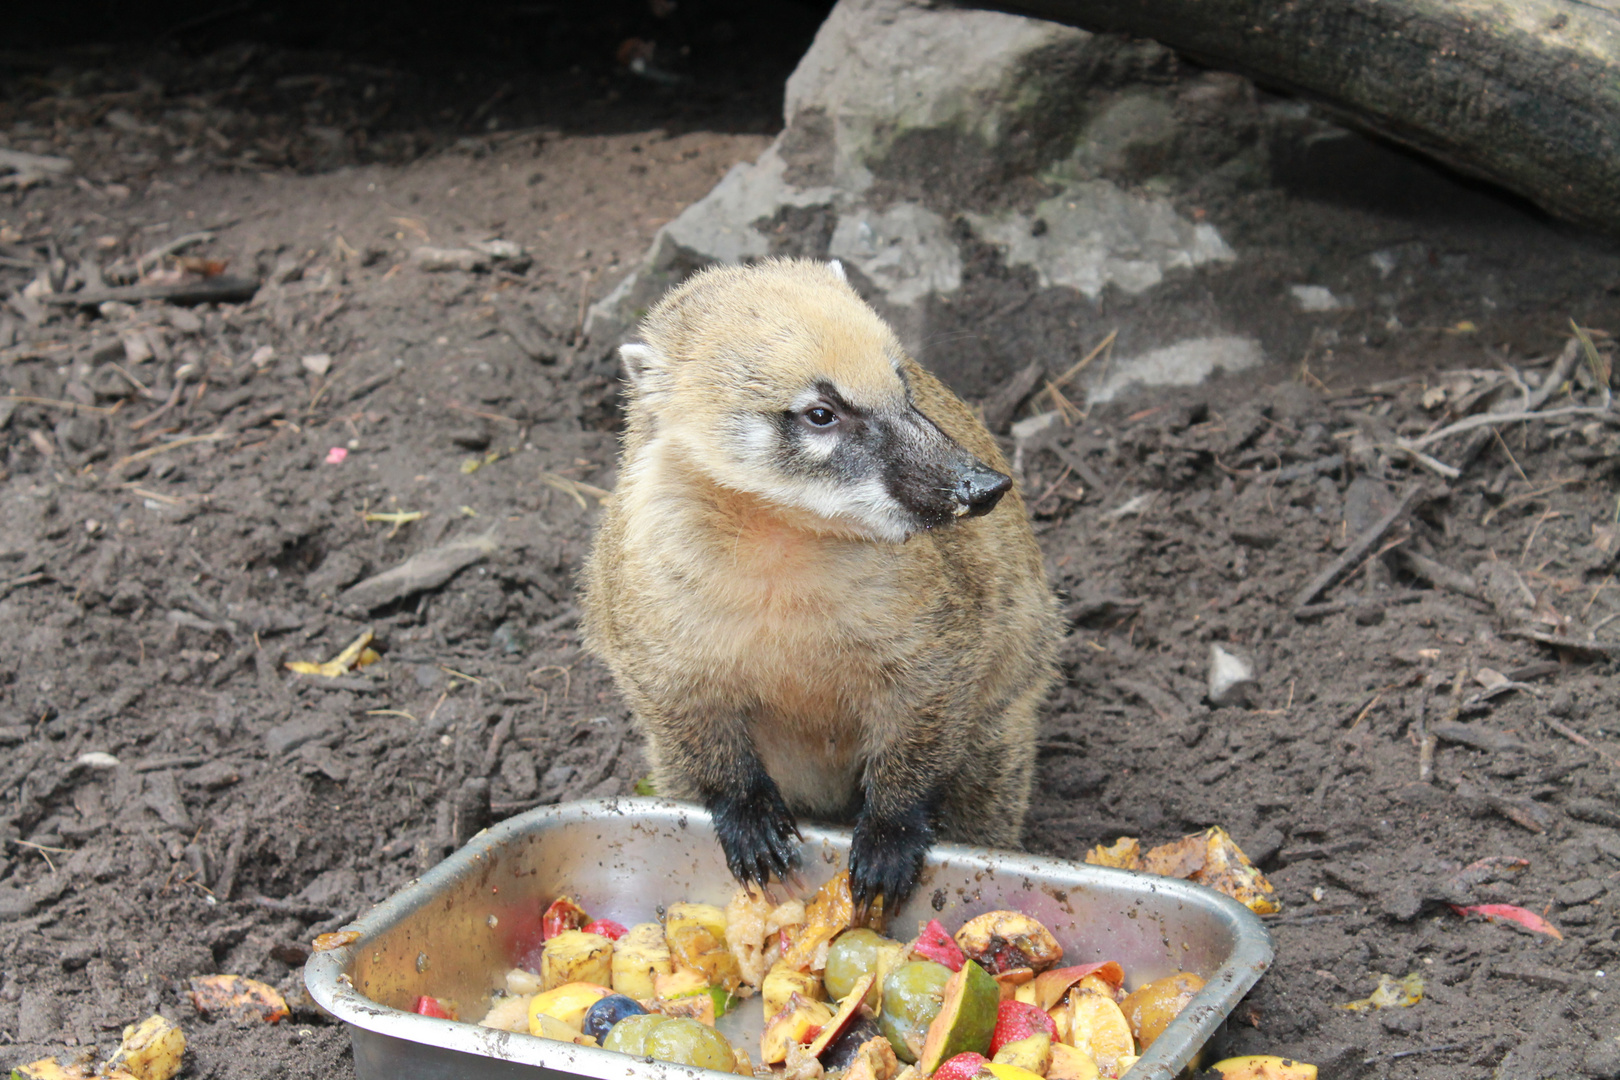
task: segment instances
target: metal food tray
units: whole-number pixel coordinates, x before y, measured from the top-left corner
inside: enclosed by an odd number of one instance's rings
[[[706,811],[653,797],[585,801],[534,809],[489,830],[348,927],[361,935],[352,944],[311,956],[304,977],[315,1002],[350,1027],[358,1080],[535,1080],[536,1074],[609,1080],[694,1080],[723,1074],[476,1026],[515,958],[538,939],[540,912],[557,895],[572,895],[590,915],[630,924],[655,919],[658,907],[682,900],[724,904],[735,890]],[[941,844],[930,852],[921,884],[911,900],[887,917],[891,935],[907,939],[921,922],[937,917],[951,931],[975,915],[1002,908],[1026,912],[1046,925],[1064,947],[1063,965],[1114,959],[1124,966],[1127,989],[1183,969],[1201,975],[1208,983],[1127,1074],[1130,1080],[1165,1080],[1178,1074],[1221,1029],[1225,1018],[1266,969],[1273,955],[1268,932],[1248,909],[1224,895],[1183,881],[988,849]],[[814,887],[842,868],[850,843],[849,831],[804,826],[803,876]],[[760,1022],[758,998],[747,1000],[720,1021],[720,1029],[757,1059]],[[420,994],[453,1002],[470,1023],[428,1018],[409,1011]]]

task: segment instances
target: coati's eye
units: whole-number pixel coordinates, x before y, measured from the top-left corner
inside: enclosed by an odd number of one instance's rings
[[[802,413],[803,418],[811,425],[818,428],[827,428],[837,423],[838,415],[831,409],[824,406],[813,406]]]

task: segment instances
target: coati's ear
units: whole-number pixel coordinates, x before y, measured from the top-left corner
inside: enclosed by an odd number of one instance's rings
[[[847,283],[847,277],[843,267],[841,261],[837,259],[833,259],[828,262],[828,267],[839,280]]]
[[[628,343],[620,346],[619,353],[626,377],[631,384],[643,389],[647,388],[648,383],[668,369],[668,361],[658,351],[648,345],[640,343]]]

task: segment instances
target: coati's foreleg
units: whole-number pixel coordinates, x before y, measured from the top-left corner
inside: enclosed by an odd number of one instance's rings
[[[937,717],[919,717],[904,725],[869,759],[863,779],[864,802],[856,820],[849,862],[852,894],[858,909],[865,909],[880,896],[890,912],[911,895],[918,882],[928,849],[934,843],[942,799],[962,748],[950,745],[944,734],[947,728]]]
[[[773,877],[784,881],[799,864],[799,845],[803,839],[775,781],[768,774],[755,749],[742,718],[717,719],[713,714],[690,713],[641,718],[648,726],[658,764],[656,780],[661,794],[698,800],[710,812],[729,869],[737,880],[766,886]]]

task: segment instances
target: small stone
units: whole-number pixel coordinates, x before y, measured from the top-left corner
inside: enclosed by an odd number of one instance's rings
[[[1208,677],[1208,699],[1215,707],[1239,706],[1247,704],[1255,688],[1253,670],[1248,661],[1216,644],[1212,644]]]
[[[436,272],[455,270],[467,272],[485,271],[489,268],[491,259],[489,255],[467,248],[448,249],[423,246],[412,251],[412,261],[425,271]]]
[[[329,354],[321,353],[302,356],[300,360],[301,366],[307,371],[319,377],[326,375],[332,366],[332,358]]]
[[[1327,288],[1321,285],[1290,285],[1290,293],[1301,311],[1308,313],[1319,313],[1339,310],[1346,305]]]

